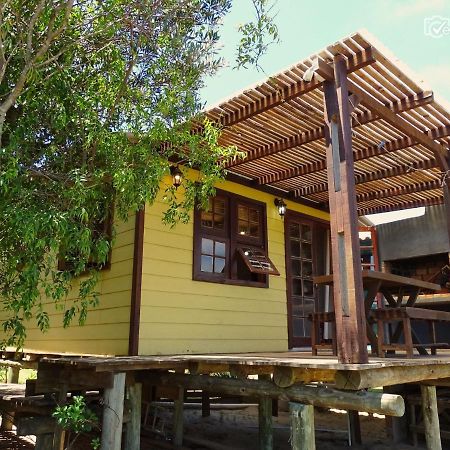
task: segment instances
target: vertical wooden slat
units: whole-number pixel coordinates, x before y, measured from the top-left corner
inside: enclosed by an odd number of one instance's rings
[[[314,408],[312,405],[306,405],[298,403],[290,402],[289,407],[291,423],[291,446],[292,450],[315,450]]]
[[[272,450],[273,446],[273,437],[272,414],[272,399],[269,397],[260,397],[259,402],[258,414],[259,422],[259,450]]]
[[[121,450],[121,444],[123,420],[123,413],[125,386],[125,373],[117,373],[113,375],[113,387],[105,389],[104,394],[103,419],[102,424],[101,447],[102,449],[115,450]]]
[[[428,450],[441,450],[442,448],[440,434],[439,418],[437,404],[436,387],[434,386],[421,385],[422,403],[423,418],[425,429],[425,437]]]
[[[368,361],[362,279],[358,227],[358,219],[356,203],[351,123],[345,66],[345,60],[339,54],[334,61],[335,81],[324,81],[328,184],[331,225],[331,234],[334,286],[334,306],[336,317],[337,350],[339,363],[364,363]]]
[[[129,401],[131,410],[130,421],[126,425],[126,434],[124,450],[140,450],[141,415],[142,388],[142,384],[138,383],[135,383],[127,387],[127,397]]]

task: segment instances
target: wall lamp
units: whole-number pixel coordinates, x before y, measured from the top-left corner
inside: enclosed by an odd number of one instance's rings
[[[183,174],[179,168],[177,164],[176,166],[170,166],[170,172],[172,176],[173,182],[173,186],[174,186],[176,190],[182,183],[183,178]]]
[[[284,216],[286,213],[287,206],[285,202],[281,199],[275,198],[274,203],[278,210],[280,217],[284,217]]]

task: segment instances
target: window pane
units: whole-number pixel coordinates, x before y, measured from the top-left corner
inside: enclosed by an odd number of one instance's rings
[[[249,209],[249,220],[252,222],[258,223],[259,225],[260,219],[260,212],[258,209],[250,208]]]
[[[304,261],[302,262],[303,272],[303,276],[306,277],[311,277],[312,275],[312,262],[310,261]]]
[[[293,320],[293,335],[296,337],[303,337],[304,335],[304,319],[296,317],[294,317]]]
[[[248,235],[249,233],[249,226],[248,222],[240,220],[239,219],[238,226],[238,233],[241,235]]]
[[[201,250],[202,254],[212,255],[214,254],[213,249],[213,245],[214,241],[210,239],[208,239],[202,238],[202,243]]]
[[[202,227],[211,228],[213,227],[213,214],[210,212],[202,211],[201,214],[201,223]]]
[[[308,243],[302,242],[302,258],[308,259],[312,259],[312,247],[310,243]]]
[[[223,273],[225,268],[226,260],[223,258],[215,258],[214,261],[214,272],[217,273]]]
[[[302,235],[302,239],[304,240],[311,241],[312,237],[312,231],[310,226],[308,225],[302,225],[302,231],[301,229]]]
[[[225,201],[222,199],[216,198],[214,201],[214,212],[218,214],[224,215],[225,213]]]
[[[201,258],[201,271],[204,272],[213,272],[213,258],[212,256],[208,256],[202,255]]]
[[[302,296],[302,280],[300,279],[293,279],[292,282],[292,294],[296,296]]]
[[[300,243],[297,241],[292,241],[292,239],[290,243],[291,249],[291,256],[295,257],[299,257],[300,255]]]
[[[225,223],[225,217],[222,215],[218,214],[214,214],[214,228],[219,229],[224,229]]]
[[[294,223],[290,225],[290,231],[289,229],[290,237],[293,238],[299,238],[300,236],[300,232],[299,225]]]
[[[259,231],[259,224],[256,224],[250,223],[250,236],[255,237],[259,237],[260,232]]]
[[[243,220],[248,221],[248,208],[244,206],[238,206],[238,219],[242,219]]]
[[[225,257],[225,243],[215,241],[215,255],[221,257]]]

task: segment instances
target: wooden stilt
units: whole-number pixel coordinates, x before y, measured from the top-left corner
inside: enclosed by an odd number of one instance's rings
[[[183,442],[183,428],[184,416],[183,418],[184,412],[184,388],[179,388],[178,393],[178,398],[174,402],[174,412],[173,435],[173,443],[175,447],[181,447]]]
[[[210,408],[210,397],[208,392],[203,390],[202,393],[202,417],[209,417],[211,413]]]
[[[290,402],[289,407],[291,423],[291,445],[293,450],[315,450],[314,408],[312,405],[305,405],[303,404]]]
[[[361,435],[360,420],[358,411],[350,410],[348,412],[348,420],[349,442],[349,446],[360,445],[362,442]]]
[[[8,367],[7,376],[7,383],[18,383],[19,381],[20,367],[12,366],[14,367]]]
[[[272,415],[272,401],[271,397],[261,397],[259,400],[258,416],[259,420],[259,450],[272,450],[273,446],[273,438]]]
[[[124,450],[140,450],[141,415],[142,388],[142,384],[136,383],[127,387],[127,398],[129,402],[131,411],[130,421],[126,425],[126,434]]]
[[[428,450],[442,450],[441,442],[439,420],[437,404],[436,388],[435,386],[421,385],[422,403],[422,407],[425,430],[425,437]]]
[[[336,325],[338,361],[342,363],[364,363],[368,361],[365,315],[364,311],[362,278],[356,201],[350,108],[347,84],[347,75],[345,59],[338,54],[334,61],[334,81],[328,80],[324,82],[328,185],[331,223],[331,234],[333,273],[334,305]]]
[[[101,448],[111,450],[120,450],[121,446],[123,419],[124,391],[125,391],[125,373],[115,373],[113,376],[113,386],[104,390],[104,397],[103,416],[101,442]]]

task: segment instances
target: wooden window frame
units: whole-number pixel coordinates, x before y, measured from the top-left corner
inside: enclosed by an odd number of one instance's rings
[[[239,195],[218,189],[216,191],[216,197],[221,197],[226,199],[227,203],[227,211],[225,219],[225,233],[210,233],[201,226],[201,208],[195,208],[194,216],[193,280],[234,285],[267,288],[269,287],[269,274],[256,274],[261,280],[243,280],[237,278],[237,258],[241,258],[237,249],[249,247],[262,251],[267,255],[268,251],[267,224],[266,203],[247,198]],[[226,262],[225,274],[217,274],[200,271],[202,250],[201,252],[202,238],[211,239],[221,241],[227,241]],[[261,212],[261,236],[257,237],[245,236],[238,235],[238,224],[237,217],[238,205],[242,205],[259,208]]]

